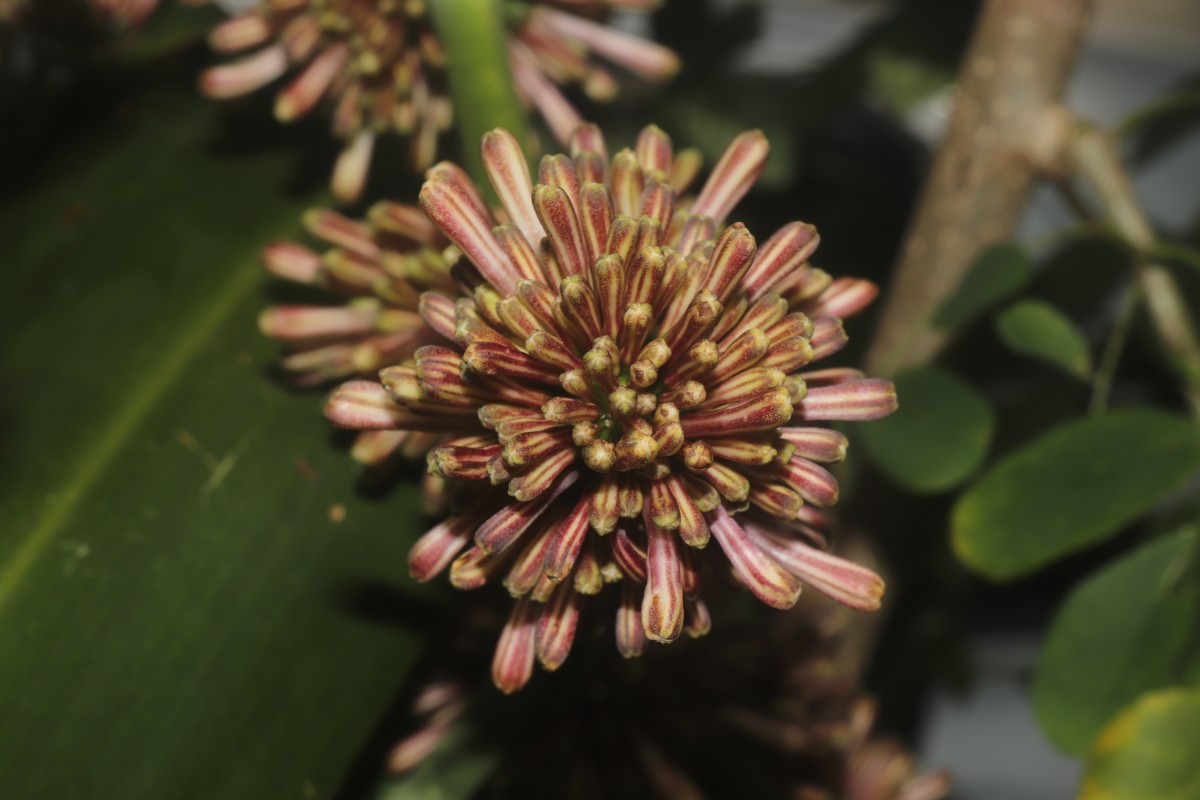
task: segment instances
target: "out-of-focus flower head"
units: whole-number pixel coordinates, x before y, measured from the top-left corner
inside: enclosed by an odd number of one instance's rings
[[[298,386],[315,386],[357,375],[375,374],[381,368],[410,361],[415,350],[440,338],[426,326],[417,313],[422,292],[433,292],[449,297],[459,294],[442,251],[450,244],[418,207],[382,201],[370,208],[364,221],[352,220],[330,209],[314,209],[303,216],[304,227],[326,247],[320,253],[297,241],[277,241],[264,248],[261,259],[270,274],[296,284],[320,288],[330,300],[322,303],[292,303],[266,308],[258,319],[262,333],[284,343],[287,350],[279,365],[289,382]],[[422,431],[389,430],[360,432],[350,454],[367,468],[382,467],[397,458],[422,458],[443,437]],[[424,491],[426,510],[444,509],[443,480],[427,474]]]
[[[445,53],[428,19],[426,0],[263,0],[258,8],[219,25],[209,37],[214,50],[228,54],[251,53],[202,74],[201,89],[212,98],[227,98],[245,94],[291,74],[290,82],[276,96],[275,115],[282,123],[305,116],[325,100],[332,109],[332,130],[345,144],[333,171],[332,190],[339,199],[350,201],[361,195],[378,134],[392,132],[409,137],[413,167],[422,170],[434,161],[438,135],[452,124],[452,104],[444,82]],[[663,80],[678,71],[678,58],[666,48],[610,27],[593,18],[613,9],[650,9],[658,0],[530,0],[510,4],[508,51],[516,88],[523,101],[533,104],[563,142],[582,120],[558,87],[577,83],[593,99],[606,100],[616,95],[617,83],[605,64],[614,64],[649,80]]]
[[[448,342],[417,349],[414,364],[383,369],[380,383],[356,380],[339,387],[326,407],[327,418],[346,429],[439,431],[453,437],[429,454],[429,470],[458,485],[471,502],[420,539],[410,554],[410,572],[425,581],[449,567],[452,584],[470,590],[499,577],[517,602],[496,650],[493,675],[499,688],[511,693],[529,681],[535,656],[547,670],[561,666],[571,648],[583,600],[619,583],[615,630],[618,649],[627,657],[641,654],[646,638],[661,642],[708,631],[710,614],[700,597],[700,560],[713,538],[735,576],[762,601],[781,610],[795,604],[803,582],[859,610],[877,609],[884,586],[875,573],[825,552],[827,521],[820,510],[838,501],[838,482],[821,464],[844,458],[846,438],[814,421],[876,419],[896,409],[894,386],[847,368],[806,369],[840,350],[847,341],[841,318],[863,309],[877,293],[869,281],[832,277],[807,263],[819,240],[814,227],[798,222],[785,225],[760,247],[744,224],[723,222],[762,171],[769,146],[760,132],[743,133],[730,146],[695,199],[680,198],[699,170],[695,153],[675,154],[669,137],[653,125],[610,160],[598,128],[583,125],[572,138],[570,154],[543,157],[534,184],[519,144],[511,134],[497,129],[483,140],[483,159],[502,209],[496,216],[462,169],[444,162],[430,170],[420,198],[426,214],[463,253],[451,270],[466,291],[456,302],[436,293],[422,296],[421,317]]]
[[[495,748],[502,754],[500,770],[476,795],[489,798],[491,786],[503,786],[507,796],[656,797],[671,800],[734,796],[791,797],[802,800],[936,800],[947,795],[951,783],[945,772],[922,773],[900,741],[874,733],[875,705],[857,685],[854,650],[862,641],[849,613],[826,602],[811,602],[765,624],[745,618],[730,620],[706,639],[661,652],[647,671],[596,661],[573,671],[572,681],[552,698],[515,718],[511,708],[494,702],[476,687],[484,656],[461,639],[479,633],[478,616],[464,618],[462,633],[445,642],[436,677],[421,679],[412,700],[413,729],[392,749],[387,766],[400,775],[419,767],[457,729],[471,730],[475,747]],[[487,739],[493,727],[503,731],[502,739]]]

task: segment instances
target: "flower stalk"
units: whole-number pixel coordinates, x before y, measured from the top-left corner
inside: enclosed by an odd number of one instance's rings
[[[446,68],[457,115],[458,131],[467,168],[478,185],[488,187],[478,143],[487,131],[500,127],[512,132],[519,142],[527,142],[525,115],[518,100],[508,58],[507,33],[500,0],[429,0],[432,22],[446,52]]]

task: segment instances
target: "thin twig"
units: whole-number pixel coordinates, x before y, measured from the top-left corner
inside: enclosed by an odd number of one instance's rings
[[[1096,370],[1092,385],[1092,391],[1089,403],[1089,413],[1095,415],[1103,412],[1107,407],[1114,378],[1131,331],[1136,311],[1143,299],[1138,283],[1132,283],[1124,292],[1111,330]]]
[[[1189,310],[1170,271],[1145,257],[1157,247],[1157,238],[1141,207],[1111,137],[1087,126],[1077,126],[1067,145],[1070,166],[1091,189],[1104,214],[1113,227],[1134,250],[1134,278],[1143,294],[1148,312],[1166,355],[1181,379],[1183,391],[1194,414],[1200,417],[1200,343]]]

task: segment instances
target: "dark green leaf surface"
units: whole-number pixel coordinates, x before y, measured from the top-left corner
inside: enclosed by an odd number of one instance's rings
[[[1194,580],[1180,581],[1180,568],[1196,546],[1196,530],[1190,529],[1185,533],[1159,538],[1099,572],[1076,588],[1058,613],[1041,655],[1033,686],[1033,706],[1043,730],[1058,747],[1075,754],[1084,754],[1107,721],[1142,693],[1182,682],[1194,645],[1193,636],[1200,624],[1200,585]]]
[[[1020,577],[1062,556],[1107,538],[1183,485],[1200,470],[1200,430],[1191,422],[1170,414],[1146,410],[1127,410],[1065,424],[1007,457],[964,493],[952,513],[953,548],[967,565],[995,581]]]
[[[889,417],[860,426],[857,430],[872,459],[897,483],[914,492],[925,493],[944,491],[957,485],[976,470],[986,455],[994,429],[994,416],[985,398],[972,387],[950,372],[939,368],[923,368],[903,374],[895,380],[901,408]]]
[[[257,336],[254,319],[264,300],[256,250],[268,239],[297,234],[299,214],[314,198],[288,196],[292,159],[278,152],[214,152],[216,114],[184,88],[178,97],[157,95],[140,104],[132,130],[89,130],[87,150],[65,156],[39,185],[0,211],[6,247],[2,279],[4,354],[0,574],[0,798],[301,798],[328,796],[405,674],[419,644],[413,629],[425,604],[407,593],[405,553],[419,519],[414,491],[406,487],[387,503],[366,503],[352,491],[354,468],[319,417],[322,397],[285,391],[264,375],[277,349]],[[395,607],[365,609],[362,597],[393,594]],[[344,503],[345,519],[338,525],[330,508]]]
[[[1013,295],[1026,285],[1032,277],[1033,267],[1028,253],[1023,247],[1010,243],[1003,243],[988,248],[981,253],[965,274],[960,284],[934,315],[934,323],[937,327],[949,329],[960,327],[994,304]]]
[[[1200,741],[1200,692],[1182,689],[1171,689],[1145,696],[1121,715],[1104,730],[1088,758],[1080,800],[1193,800],[1200,796],[1200,761],[1197,757],[1197,745]]]
[[[995,323],[998,336],[1012,351],[1048,362],[1079,378],[1088,379],[1092,370],[1092,361],[1087,342],[1081,333],[1065,315],[1048,303],[1034,300],[1027,300],[1015,304],[997,315]]]

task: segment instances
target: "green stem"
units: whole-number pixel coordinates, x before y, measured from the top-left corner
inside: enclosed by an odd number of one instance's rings
[[[1115,374],[1131,331],[1135,313],[1141,302],[1141,291],[1136,283],[1126,289],[1111,332],[1107,341],[1093,381],[1089,410],[1090,414],[1099,414],[1106,410]]]
[[[527,142],[526,119],[515,90],[507,55],[507,33],[502,5],[498,0],[430,0],[432,21],[446,52],[449,79],[466,168],[485,192],[488,187],[480,153],[480,141],[486,132],[497,127],[506,128],[522,142]]]
[[[1181,379],[1183,391],[1194,414],[1200,417],[1200,342],[1190,312],[1174,279],[1168,270],[1146,257],[1159,243],[1137,199],[1112,140],[1102,132],[1080,125],[1068,145],[1070,163],[1077,175],[1089,185],[1109,222],[1134,250],[1134,277],[1144,298],[1150,317],[1168,359]]]

